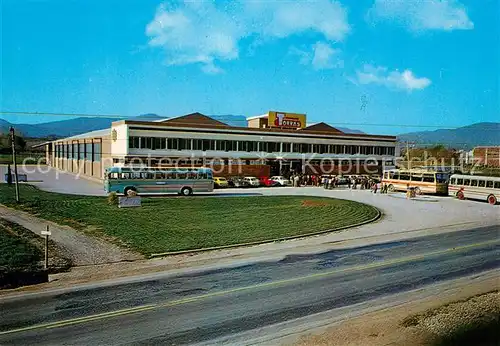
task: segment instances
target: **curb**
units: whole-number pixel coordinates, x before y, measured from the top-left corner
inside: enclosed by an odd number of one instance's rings
[[[150,259],[154,258],[178,255],[185,254],[196,254],[204,252],[242,247],[252,246],[271,243],[315,236],[361,226],[370,223],[374,222],[380,219],[383,215],[382,213],[377,207],[370,206],[377,210],[377,215],[371,219],[359,223],[341,227],[315,232],[292,236],[277,238],[268,240],[234,244],[215,247],[202,248],[198,249],[176,251],[170,252],[159,253],[155,253],[145,256]]]

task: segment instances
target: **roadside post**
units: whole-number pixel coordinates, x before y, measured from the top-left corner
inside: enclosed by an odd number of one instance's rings
[[[44,269],[48,269],[49,265],[48,261],[49,257],[48,255],[49,241],[49,236],[51,235],[51,231],[49,229],[49,225],[47,225],[45,230],[40,233],[43,235],[45,235],[45,256]]]
[[[12,150],[12,155],[14,168],[15,184],[16,201],[18,204],[20,200],[19,193],[19,183],[18,179],[17,162],[16,156],[15,139],[15,131],[13,127],[10,127],[11,140]]]

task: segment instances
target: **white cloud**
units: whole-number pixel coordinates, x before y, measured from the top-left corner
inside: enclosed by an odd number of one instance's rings
[[[311,65],[315,70],[328,69],[340,67],[343,67],[343,62],[338,56],[341,51],[332,47],[331,45],[325,42],[319,41],[313,44],[310,51],[299,49],[295,47],[290,48],[289,52],[293,55],[297,55],[300,59],[300,63],[304,65]]]
[[[237,59],[240,53],[241,39],[250,38],[255,42],[272,40],[309,32],[320,34],[325,40],[342,41],[350,30],[347,20],[347,12],[337,0],[298,1],[293,2],[283,1],[249,1],[239,0],[228,2],[186,0],[173,3],[166,3],[158,6],[154,19],[147,25],[146,30],[150,46],[164,49],[168,64],[175,65],[198,63],[206,73],[221,73],[221,68],[217,66],[220,62]],[[323,46],[318,53],[329,54]],[[318,56],[320,66],[322,57]]]
[[[393,20],[408,27],[411,31],[434,30],[442,30],[446,31],[461,30],[470,30],[474,28],[474,24],[469,18],[465,7],[458,0],[375,0],[373,7],[369,10],[368,18],[374,21],[381,20]]]
[[[377,67],[366,64],[361,71],[357,70],[355,81],[360,84],[376,84],[385,86],[394,89],[406,90],[408,91],[425,89],[427,87],[431,84],[431,80],[424,77],[420,78],[416,77],[412,71],[407,69],[402,72],[396,70],[390,71],[385,67]]]

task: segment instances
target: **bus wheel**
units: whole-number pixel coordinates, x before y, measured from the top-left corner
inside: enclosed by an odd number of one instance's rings
[[[180,192],[182,196],[188,196],[192,195],[192,189],[188,187],[183,187]]]
[[[492,194],[493,195],[489,195],[487,199],[488,203],[492,205],[498,204],[497,203],[497,198]]]
[[[421,195],[421,191],[419,187],[416,187],[414,190],[416,195]]]
[[[124,189],[124,195],[128,197],[132,197],[137,195],[137,192],[135,188],[131,187],[128,187]]]
[[[388,186],[388,191],[390,192],[394,192],[395,190],[394,186],[391,184]]]
[[[456,197],[460,200],[464,200],[465,198],[463,191],[459,191],[458,193],[457,191]]]

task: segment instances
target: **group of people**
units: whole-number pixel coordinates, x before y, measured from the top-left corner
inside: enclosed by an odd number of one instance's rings
[[[296,187],[307,186],[321,186],[327,189],[333,189],[339,186],[345,186],[350,189],[370,190],[374,193],[380,192],[379,193],[383,194],[388,192],[388,188],[387,184],[378,183],[375,179],[365,176],[347,176],[343,177],[339,176],[330,176],[310,175],[295,173],[287,177],[290,181],[292,186]]]
[[[292,174],[289,178],[290,181],[294,187],[307,186],[320,186],[321,178],[319,175],[312,175],[296,174]]]

